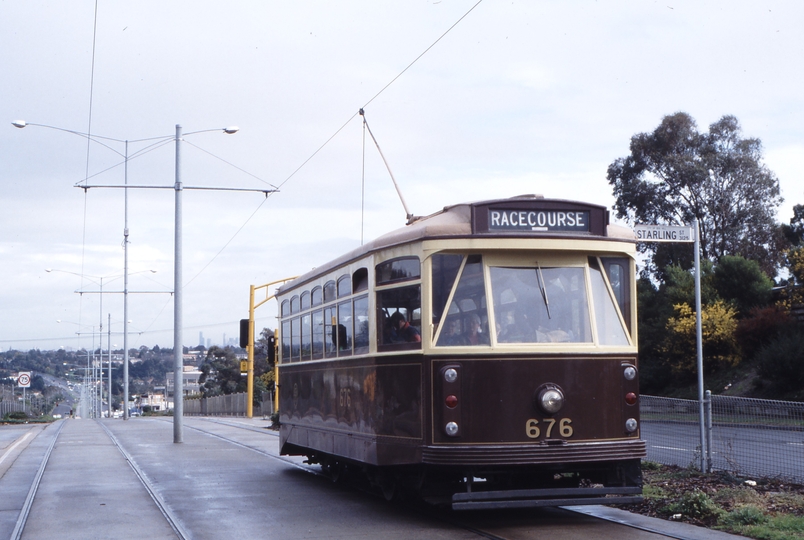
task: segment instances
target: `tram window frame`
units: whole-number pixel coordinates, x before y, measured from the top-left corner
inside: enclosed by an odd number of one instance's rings
[[[352,299],[337,303],[337,336],[332,336],[337,338],[337,357],[352,356],[353,338],[353,322]]]
[[[593,312],[596,322],[597,344],[601,346],[623,346],[631,344],[630,330],[622,323],[625,323],[624,314],[620,312],[619,306],[612,289],[607,275],[598,257],[590,256],[588,260],[590,273],[589,280],[591,288]],[[616,326],[608,324],[612,319],[617,321]],[[622,335],[615,335],[614,330],[619,330]],[[624,342],[618,342],[617,339],[624,339]]]
[[[291,333],[290,331],[291,337],[290,341],[291,345],[290,350],[290,362],[295,362],[300,361],[301,354],[300,317],[295,317],[290,319]]]
[[[312,328],[311,324],[312,320],[311,313],[307,312],[300,315],[300,360],[303,361],[310,360],[312,351]]]
[[[281,305],[280,316],[284,317],[290,314],[290,301],[288,300],[284,300]]]
[[[340,299],[350,296],[352,293],[352,283],[351,279],[349,275],[343,275],[338,278],[337,283],[337,298]]]
[[[356,270],[352,275],[352,293],[356,294],[360,292],[368,290],[369,285],[368,280],[368,268],[362,267]]]
[[[335,280],[329,280],[324,284],[323,289],[323,303],[326,304],[337,299],[337,289]]]
[[[312,337],[312,359],[317,360],[323,358],[326,345],[326,335],[324,325],[324,313],[323,309],[311,311]]]
[[[447,296],[447,303],[441,316],[438,320],[433,315],[433,324],[439,326],[435,329],[438,333],[434,337],[434,344],[438,347],[463,345],[470,346],[490,346],[491,340],[491,334],[489,330],[489,319],[485,270],[485,262],[482,254],[470,253],[465,255],[460,268],[454,278]],[[469,320],[476,315],[480,321],[482,340],[475,344],[451,342],[444,333],[445,342],[440,342],[441,338],[440,328],[454,326],[456,320],[460,328],[460,336],[468,332]],[[462,295],[466,289],[479,291],[480,295]]]
[[[299,295],[295,295],[291,298],[290,303],[290,314],[294,314],[299,312],[300,303]]]
[[[311,305],[311,297],[309,291],[304,291],[300,296],[300,309],[302,312],[310,309]]]
[[[375,281],[378,286],[387,285],[421,279],[421,262],[417,256],[407,256],[405,257],[400,257],[381,262],[375,266]],[[415,261],[415,269],[413,264]]]
[[[352,316],[354,325],[353,330],[353,335],[354,355],[369,353],[370,337],[369,300],[368,295],[363,295],[353,299]]]
[[[289,362],[291,361],[291,322],[289,318],[281,322],[281,333],[282,353],[281,357],[282,363]]]
[[[323,304],[323,289],[321,286],[317,286],[312,289],[311,294],[311,307],[316,307]]]
[[[633,277],[631,271],[631,259],[624,257],[602,257],[600,259],[612,290],[624,320],[629,333],[633,333],[632,324],[632,285]],[[615,279],[613,268],[618,268],[622,273],[619,282]]]
[[[383,352],[401,350],[416,350],[421,349],[422,345],[421,341],[397,341],[392,338],[391,318],[397,313],[401,313],[407,322],[416,329],[421,338],[421,283],[417,283],[379,289],[375,292],[376,300],[377,350]]]
[[[337,336],[333,332],[333,328],[337,328],[337,305],[333,303],[325,306],[323,310],[324,316],[324,337],[325,341],[324,354],[323,353],[324,358],[337,358],[337,340],[332,338]]]

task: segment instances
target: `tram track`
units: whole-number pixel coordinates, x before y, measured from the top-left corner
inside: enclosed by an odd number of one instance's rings
[[[12,540],[19,540],[25,527],[32,506],[43,475],[46,468],[54,447],[64,425],[64,421],[61,421],[58,425],[52,439],[46,449],[28,492],[19,514],[10,538]],[[22,439],[17,443],[21,443],[26,439]]]
[[[102,422],[98,422],[118,450],[122,455],[146,490],[157,507],[177,536],[182,540],[189,540],[193,537],[189,532],[185,530],[180,521],[169,506],[159,494],[143,470],[138,465],[132,456],[126,451],[117,438]]]

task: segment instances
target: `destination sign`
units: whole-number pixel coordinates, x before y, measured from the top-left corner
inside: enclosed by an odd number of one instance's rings
[[[590,232],[590,216],[588,210],[528,210],[508,208],[500,209],[494,209],[490,208],[488,216],[488,231],[528,231],[551,232]]]
[[[638,241],[645,242],[694,242],[694,238],[691,227],[687,226],[649,225],[635,225],[634,228]]]

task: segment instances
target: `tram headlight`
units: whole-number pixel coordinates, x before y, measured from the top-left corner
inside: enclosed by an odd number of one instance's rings
[[[625,425],[626,430],[628,433],[632,433],[636,431],[638,424],[635,418],[630,418],[626,420]]]
[[[554,385],[545,385],[538,393],[537,403],[539,407],[549,414],[553,414],[559,411],[564,406],[564,395],[560,388]]]
[[[637,373],[635,368],[631,365],[627,365],[624,370],[624,376],[626,380],[631,381],[635,379]]]
[[[458,375],[457,370],[453,368],[448,368],[448,369],[444,371],[444,377],[447,383],[454,383],[457,379]]]
[[[457,436],[459,428],[457,423],[451,421],[446,424],[445,429],[447,435],[452,436],[452,437]]]

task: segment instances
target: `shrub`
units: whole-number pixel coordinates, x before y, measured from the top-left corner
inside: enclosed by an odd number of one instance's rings
[[[753,505],[746,505],[738,507],[726,514],[721,515],[718,521],[719,525],[735,528],[742,526],[760,524],[766,522],[768,518],[764,514],[761,509]]]
[[[758,375],[768,382],[773,389],[780,392],[791,392],[800,390],[804,385],[804,333],[792,332],[780,336],[760,350],[757,354],[756,359]]]
[[[718,516],[723,512],[711,499],[707,494],[695,488],[692,492],[688,492],[683,495],[680,501],[672,504],[667,508],[674,513],[679,513],[697,519],[705,519]]]
[[[738,323],[735,336],[743,352],[743,356],[746,360],[754,358],[757,352],[791,327],[795,323],[787,311],[778,306],[752,309],[748,317]]]

